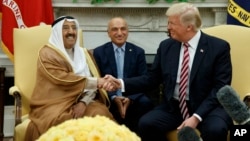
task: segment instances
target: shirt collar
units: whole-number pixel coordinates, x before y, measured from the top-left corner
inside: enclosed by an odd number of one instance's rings
[[[126,43],[125,43],[120,47],[119,47],[115,44],[112,42],[113,47],[114,51],[118,48],[122,48],[123,51],[125,51],[125,49]]]
[[[191,48],[196,49],[198,45],[199,40],[201,36],[201,31],[199,30],[192,39],[189,40],[188,43],[189,44]]]

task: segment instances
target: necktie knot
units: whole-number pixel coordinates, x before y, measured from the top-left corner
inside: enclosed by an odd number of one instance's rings
[[[187,48],[190,46],[188,42],[184,42],[186,43],[183,43],[183,45],[186,49]]]
[[[117,48],[116,51],[119,56],[122,52],[123,51],[122,48]]]

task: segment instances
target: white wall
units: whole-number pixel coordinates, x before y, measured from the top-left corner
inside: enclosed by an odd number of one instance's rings
[[[167,38],[166,33],[166,26],[167,20],[165,14],[166,10],[172,4],[167,3],[163,0],[159,0],[156,4],[149,4],[144,0],[123,0],[119,3],[111,2],[95,5],[91,5],[90,2],[92,0],[78,0],[78,3],[74,3],[70,0],[53,0],[53,4],[55,17],[58,17],[62,15],[69,15],[73,16],[79,20],[80,26],[83,30],[84,40],[84,47],[89,48],[93,48],[98,46],[110,40],[106,34],[107,23],[109,19],[115,16],[120,16],[124,17],[127,21],[129,25],[130,31],[128,41],[137,44],[145,49],[146,54],[154,54],[161,40]],[[227,0],[205,0],[205,2],[201,2],[200,0],[194,0],[194,4],[198,7],[202,16],[203,23],[203,27],[208,27],[212,26],[226,23],[226,14]],[[0,67],[6,67],[6,76],[14,76],[13,68],[13,64],[9,60],[6,55],[5,56],[0,48]]]

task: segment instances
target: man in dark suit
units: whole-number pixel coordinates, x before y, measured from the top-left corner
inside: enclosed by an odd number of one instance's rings
[[[147,67],[145,57],[145,51],[141,48],[131,43],[126,42],[128,35],[128,26],[126,22],[123,18],[119,17],[114,17],[116,18],[112,18],[108,24],[108,34],[112,42],[108,42],[94,49],[93,55],[100,70],[101,75],[104,76],[107,74],[110,74],[117,78],[126,78],[138,76],[142,75],[147,73]],[[138,122],[139,118],[153,108],[153,104],[149,98],[143,93],[142,94],[143,90],[137,93],[121,93],[121,91],[112,92],[108,93],[111,100],[111,105],[110,110],[113,115],[117,121],[121,124],[125,124],[127,126],[133,131],[137,132]],[[120,54],[116,51],[120,49]],[[120,56],[122,58],[116,58]]]
[[[230,85],[232,77],[232,69],[230,53],[230,47],[229,43],[221,39],[203,33],[200,29],[202,23],[198,9],[190,3],[175,3],[166,12],[168,23],[167,28],[171,38],[165,40],[160,43],[156,56],[149,75],[145,75],[140,77],[117,79],[112,78],[109,74],[105,77],[110,79],[107,83],[103,85],[103,88],[110,91],[119,88],[123,91],[128,92],[133,92],[140,91],[146,88],[151,88],[163,83],[163,102],[154,109],[143,116],[139,122],[139,131],[142,141],[166,141],[166,132],[177,129],[181,129],[186,126],[199,129],[203,141],[226,141],[228,130],[232,124],[232,120],[219,103],[216,97],[216,94],[219,89],[225,85]],[[186,66],[183,62],[188,62]],[[184,78],[183,74],[187,74]],[[180,68],[185,68],[184,71]]]

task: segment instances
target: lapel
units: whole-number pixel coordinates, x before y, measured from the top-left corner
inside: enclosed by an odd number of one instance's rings
[[[126,75],[129,71],[130,73],[129,69],[130,71],[130,64],[133,64],[130,62],[134,60],[132,60],[133,57],[131,56],[133,56],[135,51],[134,51],[132,47],[127,43],[125,48],[124,61],[124,67],[123,72],[124,76],[122,77],[126,78],[127,76]],[[125,73],[126,71],[127,73]]]
[[[207,39],[206,41],[206,36],[205,34],[201,32],[201,36],[198,44],[197,49],[195,53],[195,54],[192,67],[190,78],[190,84],[194,78],[195,74],[196,75],[200,65],[203,59],[203,58],[207,52],[208,46]]]
[[[111,66],[108,66],[112,68],[112,72],[114,73],[112,73],[116,78],[117,76],[117,72],[116,63],[115,56],[113,48],[111,41],[110,43],[108,43],[105,49],[105,53],[107,56],[108,62],[109,62],[111,63],[107,63]]]

